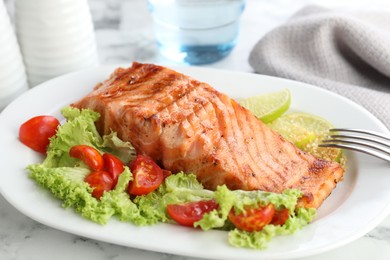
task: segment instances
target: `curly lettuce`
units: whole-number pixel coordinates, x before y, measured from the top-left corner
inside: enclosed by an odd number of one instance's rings
[[[123,142],[114,131],[108,135],[100,136],[95,126],[95,122],[99,119],[99,114],[87,109],[83,110],[67,107],[61,111],[67,121],[60,126],[55,136],[51,138],[46,159],[40,164],[29,165],[30,177],[40,185],[48,190],[57,198],[62,201],[62,206],[66,208],[72,208],[82,216],[95,222],[102,224],[107,223],[111,217],[115,217],[122,221],[142,226],[155,224],[161,222],[173,222],[166,210],[167,205],[214,199],[220,205],[217,209],[203,215],[201,220],[194,223],[194,227],[199,227],[203,230],[218,229],[228,230],[228,242],[234,246],[261,249],[265,248],[269,240],[274,236],[291,234],[311,221],[315,217],[316,209],[296,208],[297,202],[302,195],[298,190],[289,189],[281,194],[259,191],[230,190],[224,185],[218,187],[216,191],[205,190],[194,174],[177,173],[167,177],[158,189],[146,195],[132,198],[127,194],[128,184],[134,177],[127,166],[120,176],[114,189],[104,193],[99,201],[91,195],[92,188],[83,180],[91,171],[82,161],[69,156],[69,149],[75,145],[83,144],[95,147],[102,153],[107,152],[112,153],[126,163],[135,157],[135,151],[129,142]],[[246,232],[234,228],[228,219],[228,215],[231,210],[242,211],[246,206],[265,205],[271,203],[277,208],[289,208],[290,216],[286,223],[281,226],[267,225],[261,232]]]

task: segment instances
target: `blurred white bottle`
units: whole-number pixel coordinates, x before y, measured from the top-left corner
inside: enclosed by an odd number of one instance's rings
[[[96,66],[98,65],[98,57],[92,19],[87,0],[15,0],[15,22],[17,34],[27,72],[29,82],[32,87],[45,81],[66,73],[78,70]]]
[[[28,89],[28,87],[25,70],[17,39],[5,6],[3,0],[0,0],[0,111],[16,97]]]

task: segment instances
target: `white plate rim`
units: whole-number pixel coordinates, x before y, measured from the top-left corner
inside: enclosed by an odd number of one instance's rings
[[[349,204],[361,187],[362,181],[368,179],[363,173],[368,169],[375,169],[373,178],[384,169],[387,165],[375,159],[349,151],[348,156],[355,163],[354,176],[350,183],[356,186],[351,193],[343,196],[344,202],[333,209],[317,221],[292,236],[279,238],[270,243],[270,248],[265,251],[258,251],[228,247],[226,240],[221,242],[221,231],[202,232],[165,224],[149,227],[140,228],[129,225],[131,230],[135,230],[140,236],[148,239],[148,243],[131,240],[131,237],[126,237],[127,241],[115,235],[120,234],[119,227],[123,228],[124,224],[114,220],[102,227],[81,218],[72,211],[60,208],[58,202],[26,178],[22,180],[23,174],[13,178],[0,172],[0,193],[16,208],[22,213],[39,222],[57,229],[82,236],[120,245],[161,252],[197,257],[219,259],[276,259],[293,258],[313,255],[330,250],[348,243],[362,236],[381,222],[390,213],[390,191],[381,190],[381,186],[377,188],[381,193],[381,198],[375,197],[368,200],[376,210],[374,215],[366,216],[364,225],[360,224],[359,228],[354,227],[352,221],[347,221],[350,214],[369,208],[362,203],[352,208]],[[63,106],[64,102],[75,101],[93,88],[92,82],[104,80],[118,65],[110,65],[68,74],[46,82],[23,94],[4,109],[0,116],[0,145],[9,149],[9,156],[23,154],[23,162],[32,162],[40,159],[31,151],[27,151],[17,140],[17,130],[20,123],[39,112],[43,112],[59,116],[59,109]],[[332,106],[336,104],[359,114],[364,122],[357,122],[350,119],[346,120],[350,127],[360,127],[365,126],[371,129],[385,133],[389,133],[386,127],[375,117],[359,105],[347,99],[329,91],[310,85],[294,81],[256,74],[195,67],[174,68],[209,83],[218,89],[227,91],[234,96],[247,96],[248,91],[245,87],[249,84],[267,84],[272,86],[251,89],[252,94],[262,93],[287,87],[292,93],[292,108],[304,111],[308,107],[319,115],[331,120],[334,119],[336,125],[340,125],[340,118],[336,115],[326,115],[328,109],[316,109],[315,105],[311,99],[316,97],[325,100],[333,101]],[[179,239],[183,241],[194,239],[197,244],[190,248],[188,246],[172,247],[161,245],[163,238],[150,238],[149,234],[158,232],[157,234],[171,232],[177,236],[174,241]],[[346,236],[336,239],[331,243],[322,241],[316,233],[324,232],[324,225],[332,225],[331,231],[345,232]],[[17,190],[19,183],[12,182],[10,187],[8,183],[9,179],[24,183],[25,187],[32,190],[35,199],[27,204]],[[37,213],[31,205],[48,211],[51,215],[66,221],[59,221]],[[28,164],[19,165],[8,158],[8,162],[14,163],[9,170],[23,171],[23,167]],[[32,97],[45,97],[46,93],[50,93],[50,99],[39,102],[33,102]],[[207,250],[197,250],[203,246],[208,248],[211,238],[220,240]],[[71,92],[71,99],[64,99],[63,93]],[[339,221],[344,222],[347,226],[334,224],[335,217]],[[234,86],[241,82],[246,85],[235,90]],[[82,229],[67,225],[83,225]],[[69,83],[69,90],[62,89]],[[4,166],[5,161],[3,156],[0,160]],[[383,178],[390,181],[390,177],[384,176]],[[102,235],[100,231],[110,232]],[[156,241],[156,245],[149,244]],[[27,106],[32,109],[23,109]]]

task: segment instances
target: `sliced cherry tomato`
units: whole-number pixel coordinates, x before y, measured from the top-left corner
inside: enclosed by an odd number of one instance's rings
[[[52,116],[48,116],[42,115],[44,116],[37,116],[30,119],[25,122],[20,126],[19,131],[19,138],[21,142],[27,146],[35,151],[42,153],[46,153],[47,146],[48,146],[50,141],[49,138],[55,135],[58,127],[60,123],[58,119]]]
[[[264,207],[250,208],[246,208],[244,211],[237,215],[235,213],[233,208],[228,215],[230,221],[234,224],[235,227],[241,230],[247,231],[249,232],[258,231],[262,230],[264,226],[268,225],[271,221],[274,215],[275,210],[273,204],[269,204]]]
[[[282,225],[286,222],[289,217],[289,210],[285,208],[279,210],[275,210],[274,216],[273,217],[270,223],[270,224],[277,225]]]
[[[102,156],[98,150],[97,150],[93,147],[86,145],[76,145],[71,148],[69,152],[70,156],[76,158],[80,159],[86,163],[89,167],[90,168],[95,171],[99,171],[103,169],[104,165],[104,161]]]
[[[132,195],[144,195],[149,193],[153,191],[159,187],[163,180],[163,171],[150,157],[142,155],[138,155],[130,164],[130,169],[133,175],[134,180],[130,182],[128,188],[128,192]]]
[[[182,204],[167,204],[167,211],[170,217],[176,222],[181,225],[188,226],[193,226],[195,222],[200,220],[204,214],[212,211],[213,210],[218,208],[218,204],[213,200],[208,200],[204,201],[190,202]]]
[[[105,171],[107,171],[111,176],[114,182],[113,186],[115,187],[117,183],[118,179],[118,177],[124,170],[124,164],[120,159],[113,155],[108,153],[104,153],[103,155],[104,167]]]
[[[86,182],[92,187],[94,188],[92,194],[95,198],[100,199],[104,192],[106,191],[110,191],[113,187],[113,179],[111,178],[109,173],[105,171],[95,171],[86,176],[84,180]]]

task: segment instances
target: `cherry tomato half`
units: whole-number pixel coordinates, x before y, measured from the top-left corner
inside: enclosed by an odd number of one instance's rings
[[[84,180],[86,182],[92,187],[94,188],[92,194],[95,198],[100,199],[101,195],[102,196],[105,191],[110,191],[113,187],[113,180],[108,172],[102,171],[95,171],[86,176]]]
[[[124,171],[124,164],[120,159],[113,155],[108,153],[104,153],[103,156],[104,166],[104,170],[108,172],[113,180],[113,186],[115,187],[117,183],[119,175]]]
[[[170,217],[176,222],[181,225],[188,226],[193,226],[195,222],[200,220],[204,214],[212,211],[213,210],[218,208],[218,204],[213,200],[206,200],[204,201],[190,202],[182,204],[167,204],[167,211]]]
[[[70,156],[76,158],[80,159],[85,162],[88,166],[90,168],[95,171],[99,171],[103,169],[104,165],[103,157],[102,156],[98,150],[97,150],[93,147],[86,145],[76,145],[72,147],[71,148],[69,152]]]
[[[144,195],[149,193],[153,191],[159,187],[163,180],[163,171],[150,157],[142,155],[138,155],[130,164],[130,169],[133,175],[134,180],[130,182],[128,188],[128,192],[132,195]]]
[[[289,210],[285,208],[279,210],[275,210],[274,216],[273,217],[270,223],[270,224],[277,225],[282,225],[286,222],[289,217]]]
[[[269,204],[264,207],[250,208],[246,208],[244,211],[237,215],[235,213],[233,208],[228,215],[230,221],[234,224],[235,227],[241,230],[247,231],[249,232],[258,231],[262,230],[264,226],[268,225],[271,221],[274,215],[275,210],[273,204]]]
[[[47,146],[48,146],[50,141],[49,138],[55,135],[58,127],[60,123],[58,119],[52,116],[48,116],[42,115],[44,116],[37,116],[30,119],[25,122],[20,126],[19,131],[19,138],[22,143],[35,151],[42,153],[46,153]]]

